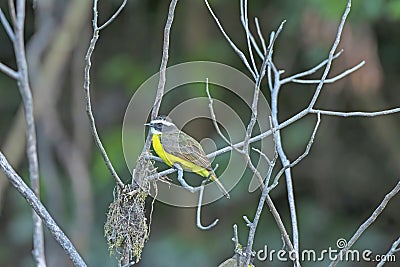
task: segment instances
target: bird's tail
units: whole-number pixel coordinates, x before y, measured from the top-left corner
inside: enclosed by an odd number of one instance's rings
[[[210,176],[210,180],[216,183],[216,184],[220,190],[228,199],[230,199],[230,195],[229,194],[222,184],[218,179],[214,173],[213,172]]]

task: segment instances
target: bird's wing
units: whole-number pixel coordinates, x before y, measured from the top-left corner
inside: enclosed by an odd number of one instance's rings
[[[211,169],[211,164],[199,142],[198,143],[195,139],[181,131],[179,133],[175,132],[176,133],[166,133],[162,134],[161,138],[161,142],[165,151],[168,153],[180,158],[184,159],[198,166],[202,167],[206,169]]]

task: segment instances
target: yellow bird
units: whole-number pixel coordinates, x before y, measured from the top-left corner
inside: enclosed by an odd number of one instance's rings
[[[184,171],[191,171],[216,183],[219,188],[227,198],[230,198],[229,194],[216,176],[212,169],[211,164],[199,142],[184,132],[179,130],[175,124],[166,116],[161,115],[149,123],[145,124],[149,126],[152,134],[152,145],[155,151],[162,160],[168,165],[172,167],[177,163],[181,166]]]

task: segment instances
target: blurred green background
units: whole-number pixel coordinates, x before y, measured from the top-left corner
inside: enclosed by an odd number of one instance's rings
[[[108,206],[112,200],[114,182],[93,142],[88,128],[82,88],[84,57],[91,34],[91,2],[87,0],[65,0],[39,1],[34,11],[28,0],[26,24],[27,51],[37,119],[37,129],[43,203],[76,246],[90,266],[117,266],[114,257],[110,257],[103,231]],[[324,117],[310,155],[293,169],[293,175],[299,225],[301,249],[334,249],[339,238],[349,239],[356,229],[372,212],[400,177],[400,116],[395,115],[373,118],[350,118]],[[103,143],[118,173],[128,182],[130,175],[123,156],[121,141],[122,120],[129,100],[139,86],[159,69],[163,32],[169,1],[152,0],[144,1],[131,0],[116,21],[102,32],[92,59],[91,83],[94,112]],[[340,46],[346,52],[333,64],[332,75],[365,60],[367,64],[356,73],[336,83],[325,86],[317,103],[318,108],[345,111],[372,111],[399,106],[400,60],[400,0],[355,0]],[[156,202],[150,237],[144,249],[140,266],[216,266],[233,254],[232,225],[238,224],[240,242],[246,244],[248,231],[242,216],[254,217],[260,192],[247,193],[249,171],[232,192],[230,200],[224,199],[203,208],[202,218],[204,225],[219,217],[220,221],[214,229],[202,232],[195,226],[195,209],[173,207]],[[331,47],[346,1],[288,0],[256,1],[249,2],[249,17],[258,16],[265,37],[284,19],[288,21],[275,46],[275,64],[288,75],[307,69],[323,61]],[[226,43],[202,1],[178,1],[171,37],[169,65],[195,60],[209,60],[228,64],[248,74],[240,60]],[[26,202],[10,185],[6,178],[0,174],[0,266],[33,266],[31,212]],[[0,74],[0,148],[26,182],[28,170],[24,149],[25,135],[20,113],[21,100],[16,83],[4,74]],[[400,233],[399,195],[393,199],[380,217],[355,245],[356,250],[371,249],[374,255],[385,253]],[[290,84],[281,89],[279,118],[283,121],[305,107],[313,93],[315,86]],[[239,21],[239,1],[213,0],[211,4],[229,34],[239,47],[245,49],[245,36]],[[306,117],[282,131],[284,145],[291,160],[303,152],[314,125],[314,117]],[[258,228],[254,248],[280,249],[283,243],[271,214],[265,209]],[[73,266],[46,229],[46,253],[49,266]],[[291,230],[284,181],[271,194],[286,226]],[[0,33],[0,61],[15,68],[13,49],[2,27]],[[186,131],[198,138],[209,137],[216,140],[218,148],[224,146],[210,124],[205,127],[187,127]],[[120,0],[99,2],[100,21],[104,21],[118,8]],[[176,100],[165,98],[161,111],[166,112],[174,107]],[[291,266],[286,262],[255,262],[256,266]],[[373,262],[344,263],[340,266],[374,266]],[[236,110],[245,118],[249,116],[249,110]],[[0,6],[8,14],[7,1],[1,1]],[[132,136],[130,142],[141,144],[139,136]],[[221,94],[215,97],[229,101],[230,95]],[[313,262],[303,266],[321,266],[322,262]],[[188,92],[183,98],[190,98],[192,93]]]

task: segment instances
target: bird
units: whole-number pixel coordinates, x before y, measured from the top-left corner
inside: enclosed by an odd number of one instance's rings
[[[189,135],[178,129],[178,128],[168,116],[160,115],[145,125],[150,127],[151,135],[152,133],[151,141],[153,148],[157,154],[168,166],[172,167],[176,164],[179,164],[184,171],[190,171],[214,182],[227,198],[231,198],[229,194],[217,177],[212,169],[210,160],[207,157],[200,143]]]

